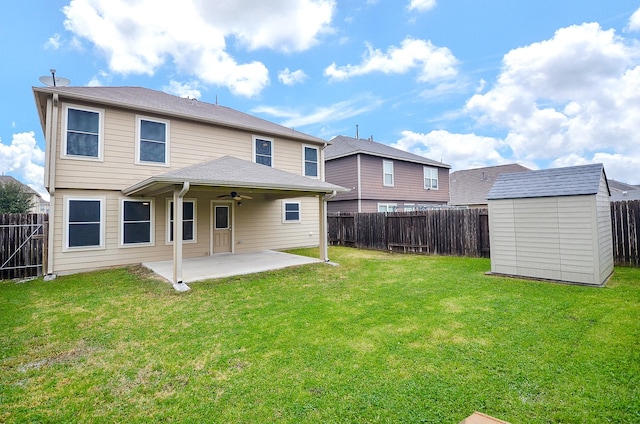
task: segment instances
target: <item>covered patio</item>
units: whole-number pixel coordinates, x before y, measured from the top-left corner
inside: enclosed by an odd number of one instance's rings
[[[188,283],[212,279],[262,272],[290,267],[323,262],[319,259],[270,250],[239,254],[221,254],[217,255],[182,259],[182,283]],[[173,279],[173,260],[160,261],[143,263],[142,265],[169,281]]]

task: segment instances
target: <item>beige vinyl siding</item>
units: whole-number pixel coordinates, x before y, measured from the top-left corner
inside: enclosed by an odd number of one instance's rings
[[[299,247],[313,247],[319,245],[319,201],[317,197],[306,197],[302,198],[253,202],[249,201],[244,202],[242,207],[234,209],[235,227],[235,253],[241,253],[271,249],[283,249]],[[282,202],[300,202],[301,223],[282,223]]]
[[[56,188],[63,188],[120,190],[152,176],[228,155],[252,162],[252,136],[260,134],[161,116],[144,115],[148,118],[169,121],[170,141],[168,159],[170,165],[135,164],[136,128],[136,114],[129,111],[107,107],[103,115],[104,123],[104,161],[62,158],[56,157]],[[288,139],[268,137],[273,140],[274,161],[275,167],[302,176],[301,164],[302,160],[301,142]],[[65,113],[59,113],[58,142],[61,143],[63,123],[66,118]],[[59,144],[58,151],[62,148]]]
[[[599,191],[596,197],[597,223],[598,245],[599,271],[599,281],[605,281],[614,271],[612,229],[610,198],[606,178],[602,176],[600,182]]]

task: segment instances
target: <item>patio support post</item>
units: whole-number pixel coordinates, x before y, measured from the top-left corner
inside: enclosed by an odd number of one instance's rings
[[[319,196],[319,255],[321,260],[325,262],[329,262],[328,251],[328,235],[327,204],[327,200],[330,199],[336,195],[336,190],[330,195],[323,195]]]
[[[173,282],[175,290],[183,291],[190,290],[186,285],[182,283],[182,265],[183,253],[182,249],[183,245],[183,199],[190,186],[189,182],[185,181],[182,188],[179,191],[179,186],[175,186],[173,194],[173,214],[174,218],[173,233]]]

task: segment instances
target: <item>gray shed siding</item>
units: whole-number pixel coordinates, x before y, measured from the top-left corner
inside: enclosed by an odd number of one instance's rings
[[[603,171],[595,194],[565,195],[542,197],[494,199],[488,200],[491,250],[491,269],[492,273],[593,285],[602,285],[613,271],[611,224],[609,204],[609,193]]]

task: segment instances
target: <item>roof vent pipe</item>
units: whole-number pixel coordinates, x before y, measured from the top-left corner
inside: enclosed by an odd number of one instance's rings
[[[357,123],[356,126],[356,139],[359,139],[359,127]]]

